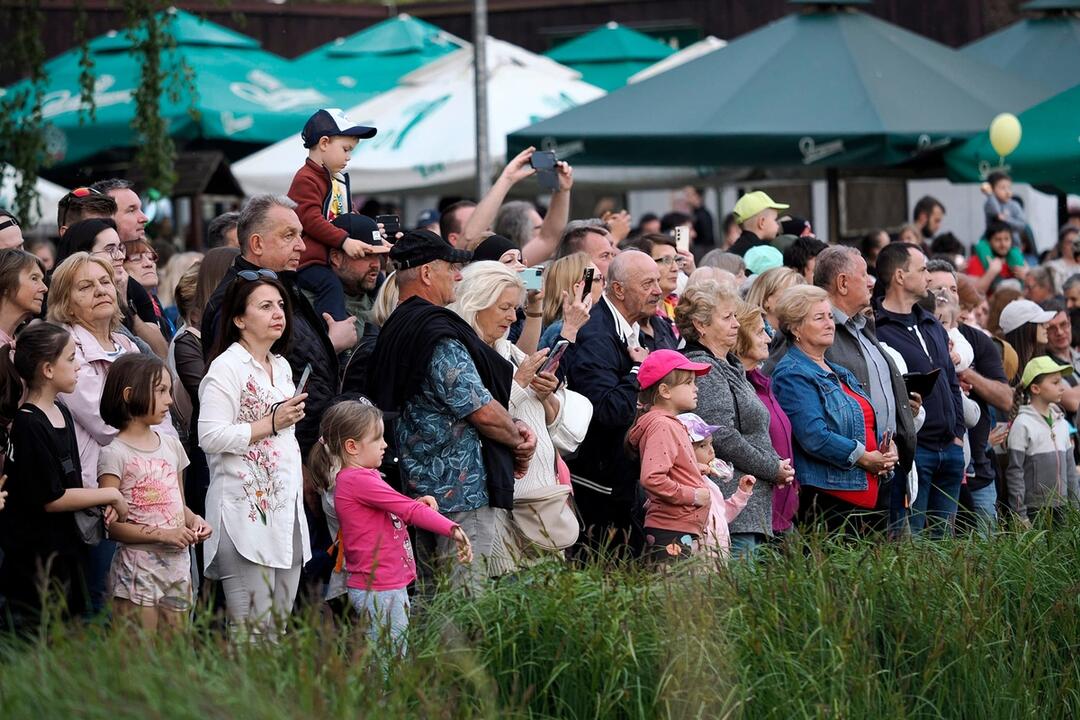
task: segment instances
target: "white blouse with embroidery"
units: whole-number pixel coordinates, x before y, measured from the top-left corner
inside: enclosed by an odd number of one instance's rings
[[[212,362],[199,388],[200,412],[198,427],[199,442],[207,458],[211,478],[206,499],[206,520],[215,530],[204,546],[204,563],[208,577],[216,577],[212,564],[222,531],[227,531],[238,552],[251,562],[275,568],[289,569],[301,561],[293,555],[294,523],[300,522],[304,562],[310,559],[310,546],[303,505],[301,453],[292,427],[251,444],[251,424],[269,414],[272,405],[290,398],[295,390],[289,363],[281,356],[272,356],[273,377],[238,343],[234,343]]]

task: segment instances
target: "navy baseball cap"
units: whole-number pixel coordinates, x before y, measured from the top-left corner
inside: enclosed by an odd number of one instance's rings
[[[302,131],[301,136],[305,148],[311,148],[318,144],[321,137],[349,136],[365,139],[373,137],[377,132],[376,128],[356,124],[341,109],[335,108],[319,110],[308,119]]]
[[[334,226],[346,230],[349,237],[375,245],[383,245],[382,236],[375,221],[371,218],[357,213],[347,213],[337,217],[331,222]]]
[[[426,209],[421,212],[418,217],[416,227],[419,228],[423,228],[437,223],[440,221],[441,215],[437,209]]]

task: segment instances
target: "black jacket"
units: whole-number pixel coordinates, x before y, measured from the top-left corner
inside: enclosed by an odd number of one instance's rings
[[[948,337],[940,322],[930,313],[916,304],[913,309],[917,333],[899,320],[897,315],[883,309],[880,298],[874,301],[874,308],[878,339],[898,352],[904,358],[909,373],[926,373],[935,368],[941,368],[934,390],[923,401],[927,419],[918,434],[918,445],[934,451],[941,451],[966,434],[960,389],[948,348]]]
[[[296,284],[294,272],[278,272],[278,277],[289,293],[293,315],[286,320],[291,326],[291,341],[285,356],[292,370],[294,382],[298,382],[305,367],[310,363],[312,370],[306,389],[305,416],[296,426],[296,437],[304,458],[317,440],[322,415],[338,394],[339,382],[339,363],[325,323]],[[208,356],[219,331],[221,304],[226,291],[240,270],[258,270],[262,268],[238,256],[212,295],[203,315],[202,326],[203,355]]]
[[[564,356],[567,387],[586,396],[593,404],[593,414],[587,435],[574,457],[567,459],[567,464],[574,476],[575,495],[586,526],[630,529],[632,516],[638,505],[639,462],[626,451],[625,435],[635,420],[639,387],[636,375],[630,371],[635,367],[616,329],[615,320],[606,302],[600,302],[594,308],[589,320],[580,330],[572,351]],[[678,344],[667,322],[655,316],[649,319],[654,332],[653,339],[641,333],[641,344],[648,349],[676,349]]]
[[[768,241],[762,239],[752,232],[743,229],[742,234],[729,249],[727,252],[741,256],[745,256],[746,252],[751,248],[763,245],[770,245]]]

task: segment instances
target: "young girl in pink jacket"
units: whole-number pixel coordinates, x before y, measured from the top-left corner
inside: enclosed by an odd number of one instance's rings
[[[470,543],[462,528],[438,513],[435,498],[427,496],[414,500],[394,491],[378,473],[386,446],[381,412],[377,408],[354,401],[343,401],[325,411],[320,427],[320,436],[311,453],[312,469],[317,475],[328,476],[336,473],[334,488],[334,507],[339,520],[348,578],[347,583],[349,599],[354,608],[368,623],[368,636],[375,642],[390,642],[394,651],[404,656],[406,648],[405,635],[408,625],[409,600],[406,587],[416,578],[415,563],[407,529],[411,525],[455,539],[458,561],[468,563],[473,559]]]

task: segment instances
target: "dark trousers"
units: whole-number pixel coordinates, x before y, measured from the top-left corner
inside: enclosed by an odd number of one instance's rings
[[[314,308],[317,314],[321,317],[323,313],[328,313],[336,320],[340,321],[349,317],[345,307],[345,299],[343,287],[340,280],[329,266],[316,264],[308,266],[298,271],[297,280],[301,288],[315,295]]]
[[[802,485],[800,489],[800,503],[799,508],[800,524],[812,530],[815,525],[821,525],[830,533],[836,533],[858,537],[863,537],[885,529],[887,518],[887,511],[883,510],[860,508],[812,486]]]

